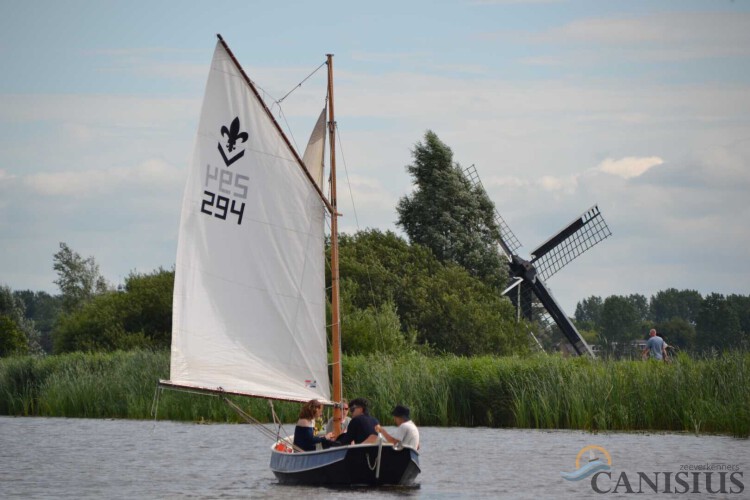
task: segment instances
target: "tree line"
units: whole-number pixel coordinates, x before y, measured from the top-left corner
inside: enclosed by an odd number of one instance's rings
[[[467,180],[449,147],[429,130],[412,151],[412,163],[406,166],[416,188],[398,201],[398,225],[407,237],[372,229],[340,235],[340,254],[342,313],[342,348],[346,354],[392,353],[412,350],[425,353],[449,353],[466,356],[523,354],[533,349],[528,332],[536,330],[545,347],[552,347],[552,335],[539,331],[539,325],[519,321],[511,302],[501,294],[508,282],[507,261],[496,243],[499,236],[493,205],[484,191]],[[168,348],[171,341],[172,295],[175,271],[160,268],[149,273],[131,272],[117,288],[106,283],[93,256],[84,258],[63,242],[52,258],[59,295],[0,287],[0,354],[87,351],[106,351],[135,348]],[[703,297],[696,291],[668,289],[647,300],[643,295],[590,297],[577,304],[574,320],[587,340],[612,352],[643,336],[655,325],[672,345],[685,349],[733,348],[746,346],[750,330],[750,297],[713,294]]]
[[[681,290],[670,288],[658,292],[648,299],[644,295],[632,294],[627,296],[613,295],[603,299],[598,296],[591,296],[578,303],[575,312],[575,322],[588,341],[600,345],[610,352],[617,354],[627,350],[633,340],[645,339],[650,329],[655,328],[668,344],[683,350],[698,351],[748,348],[750,343],[750,296],[734,294],[726,295],[711,293],[705,296],[694,290]]]

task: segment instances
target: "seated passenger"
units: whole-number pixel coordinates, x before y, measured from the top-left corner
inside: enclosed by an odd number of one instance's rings
[[[380,426],[376,428],[383,436],[387,441],[393,444],[402,443],[400,444],[419,450],[419,432],[415,424],[410,419],[410,411],[408,407],[401,405],[397,405],[393,410],[391,414],[397,426],[396,430],[392,435]]]
[[[324,449],[329,447],[335,443],[331,441],[332,436],[331,432],[324,437],[315,436],[314,431],[315,421],[322,413],[323,404],[314,399],[303,405],[299,415],[299,419],[295,427],[294,438],[294,445],[305,451],[312,451],[316,450],[316,444],[321,443]]]
[[[351,419],[348,415],[349,409],[349,405],[345,399],[341,402],[343,406],[341,412],[343,419],[341,423],[341,433],[346,432],[349,423]],[[328,421],[325,428],[326,433],[332,433],[334,429],[334,417],[332,416]]]
[[[362,398],[356,398],[350,402],[349,407],[352,417],[346,432],[343,433],[335,440],[343,445],[378,442],[378,433],[375,427],[379,425],[379,421],[369,414],[369,400]]]

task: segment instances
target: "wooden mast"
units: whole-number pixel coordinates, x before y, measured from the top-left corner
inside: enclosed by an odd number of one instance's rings
[[[339,215],[337,209],[336,172],[335,145],[335,130],[333,80],[333,54],[327,54],[328,84],[328,118],[330,153],[330,180],[331,184],[330,203],[332,207],[331,216],[331,240],[332,316],[332,399],[337,404],[334,408],[334,435],[338,436],[341,432],[341,423],[343,419],[342,407],[337,405],[342,401],[341,337],[340,322],[339,269],[338,238],[338,228],[337,219]]]

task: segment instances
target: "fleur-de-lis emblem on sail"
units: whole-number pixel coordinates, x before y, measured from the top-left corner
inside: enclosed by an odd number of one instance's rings
[[[228,128],[225,126],[220,127],[221,135],[227,137],[226,150],[230,153],[236,149],[238,140],[243,143],[247,141],[249,137],[247,132],[241,132],[239,117],[235,117]],[[243,156],[245,151],[241,150],[232,156],[228,157],[220,141],[218,144],[218,149],[223,159],[226,166],[228,167]]]
[[[222,126],[221,131],[222,136],[227,136],[227,148],[230,152],[234,150],[236,146],[236,142],[241,139],[245,143],[248,139],[248,134],[245,132],[240,132],[240,125],[239,118],[235,117],[231,124],[228,130],[226,126]]]

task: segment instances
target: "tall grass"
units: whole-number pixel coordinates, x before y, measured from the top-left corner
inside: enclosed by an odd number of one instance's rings
[[[350,356],[343,358],[345,395],[350,398],[364,396],[372,401],[374,415],[383,421],[390,422],[389,411],[395,403],[411,406],[413,419],[420,425],[443,426],[475,426],[582,429],[591,430],[662,430],[722,433],[748,437],[750,433],[750,354],[736,352],[703,360],[680,356],[671,364],[655,362],[592,360],[586,358],[564,359],[556,356],[518,357],[431,357],[412,353],[399,356]],[[168,352],[134,351],[91,354],[70,354],[40,358],[20,357],[0,359],[0,414],[149,419],[157,379],[168,377]],[[216,397],[168,391],[161,392],[157,418],[170,420],[236,422],[240,419]],[[271,415],[267,401],[241,398],[234,400],[258,419],[269,422]],[[299,405],[277,402],[273,406],[284,422],[295,421]]]

